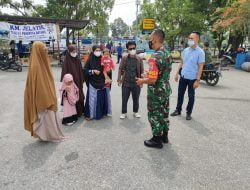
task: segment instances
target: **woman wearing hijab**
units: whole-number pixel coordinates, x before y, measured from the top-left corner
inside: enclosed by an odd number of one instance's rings
[[[85,106],[85,115],[87,120],[94,119],[100,119],[105,115],[107,115],[108,111],[107,92],[106,94],[105,83],[105,78],[103,72],[103,67],[101,64],[101,48],[98,46],[93,46],[93,50],[88,60],[85,65],[84,70],[86,78],[86,83],[88,88]]]
[[[82,115],[84,112],[84,101],[83,84],[84,80],[83,76],[82,65],[80,60],[78,56],[77,55],[76,47],[73,45],[69,45],[64,62],[63,66],[62,67],[61,78],[61,82],[62,82],[64,75],[68,73],[72,75],[74,79],[74,81],[79,90],[79,99],[76,104],[77,113],[78,117],[82,116]]]
[[[59,121],[56,113],[57,111],[57,100],[54,82],[48,58],[47,49],[44,43],[40,42],[35,42],[32,47],[32,50],[30,58],[28,74],[26,84],[24,99],[24,125],[25,129],[31,132],[31,136],[37,137],[41,140],[44,141],[61,142],[64,138],[60,126],[60,121]]]

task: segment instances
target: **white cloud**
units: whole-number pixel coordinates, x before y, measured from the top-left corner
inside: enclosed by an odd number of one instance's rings
[[[133,22],[136,18],[136,7],[135,0],[115,0],[115,3],[112,11],[110,17],[109,22],[113,22],[116,18],[121,17],[124,21],[126,23],[129,25],[132,25]]]

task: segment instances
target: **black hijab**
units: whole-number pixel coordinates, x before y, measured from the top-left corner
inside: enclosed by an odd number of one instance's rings
[[[93,46],[92,51],[92,52],[89,57],[89,58],[86,63],[84,68],[85,72],[85,74],[87,77],[87,85],[89,85],[89,82],[94,88],[99,89],[100,89],[104,88],[105,84],[105,78],[103,72],[103,66],[101,66],[101,55],[100,57],[96,57],[94,54],[94,51],[98,48],[100,48],[100,46]],[[98,75],[95,74],[91,75],[89,73],[90,70],[96,70],[100,71],[100,74]]]

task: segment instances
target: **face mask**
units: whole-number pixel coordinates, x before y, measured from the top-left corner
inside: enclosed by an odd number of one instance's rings
[[[149,48],[149,49],[153,49],[153,48],[152,45],[153,47],[153,42],[151,41],[148,42]]]
[[[77,53],[70,53],[70,54],[72,57],[76,57],[77,55]]]
[[[134,55],[136,54],[136,50],[131,50],[130,49],[129,54],[133,56]]]
[[[100,51],[96,51],[95,53],[94,51],[94,55],[97,57],[100,57],[101,56],[101,52]]]
[[[188,40],[188,46],[191,47],[195,45],[195,42],[192,40]]]

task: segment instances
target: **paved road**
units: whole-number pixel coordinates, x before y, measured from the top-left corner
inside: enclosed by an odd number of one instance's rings
[[[40,142],[32,138],[23,128],[23,97],[27,68],[21,73],[0,71],[0,103],[1,107],[0,112],[0,189],[108,189],[144,189],[148,190],[157,189],[195,189],[199,190],[206,189],[217,190],[244,189],[250,189],[250,84],[250,74],[245,72],[232,69],[223,73],[223,77],[217,86],[211,88],[202,82],[201,86],[197,92],[197,97],[192,121],[186,121],[184,116],[171,119],[170,143],[160,150],[145,148],[142,141],[151,136],[150,126],[147,121],[146,100],[146,85],[142,91],[140,102],[141,119],[133,119],[131,105],[128,118],[122,122],[119,118],[121,107],[121,90],[114,84],[112,90],[113,117],[95,121],[88,122],[82,119],[75,125],[62,127],[67,140],[59,144]],[[171,111],[175,109],[177,90],[177,83],[171,81],[173,90],[171,97]],[[57,88],[59,88],[60,68],[53,68]],[[174,64],[173,68],[174,72],[178,68]]]

